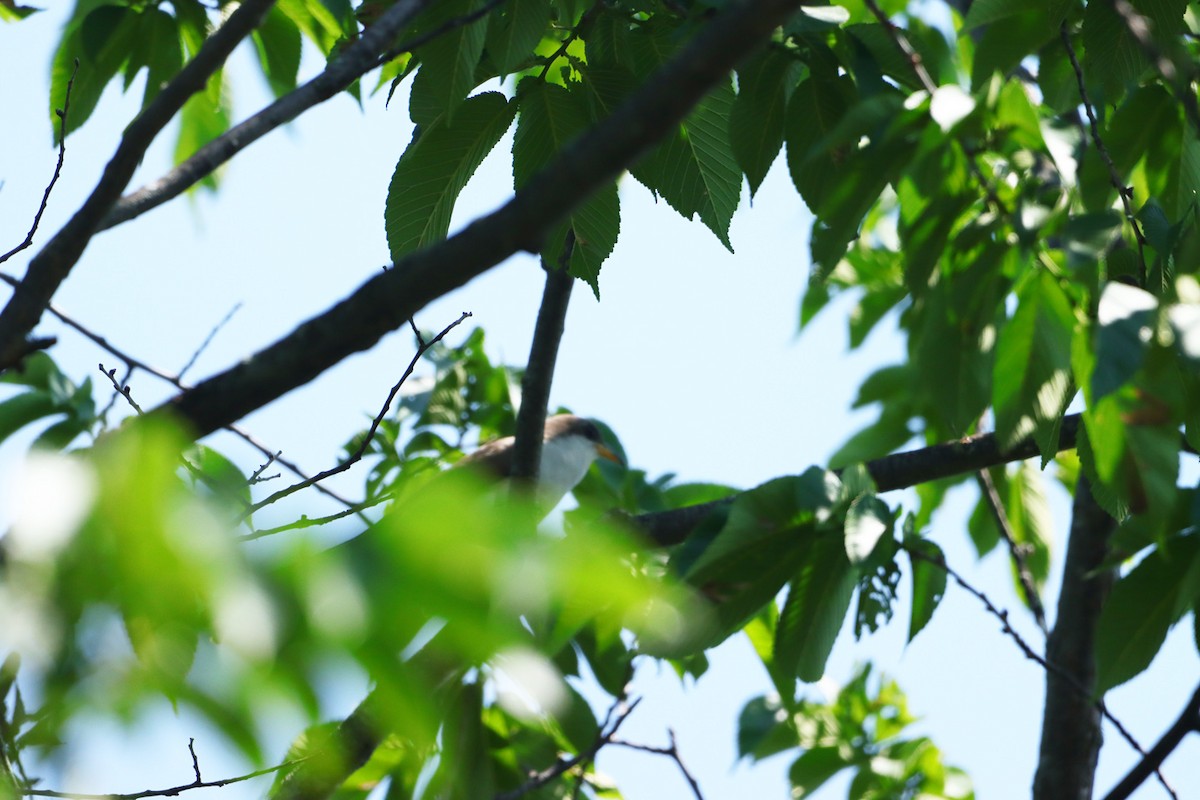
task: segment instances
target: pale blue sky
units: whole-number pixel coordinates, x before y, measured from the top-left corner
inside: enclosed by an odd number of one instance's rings
[[[808,276],[807,234],[812,219],[791,186],[781,158],[751,208],[746,201],[733,222],[731,255],[704,226],[685,221],[627,177],[621,184],[623,225],[617,249],[601,274],[602,303],[581,286],[573,297],[551,401],[606,420],[621,436],[634,467],[745,487],[819,463],[873,415],[847,411],[859,383],[872,369],[902,358],[902,341],[886,323],[859,353],[846,350],[846,302],[836,304],[797,339],[797,306]],[[227,168],[220,195],[179,200],[96,238],[55,302],[139,358],[169,371],[178,370],[211,328],[238,301],[244,305],[188,375],[193,379],[221,370],[342,297],[387,262],[382,210],[388,179],[411,134],[402,95],[385,111],[382,95],[367,99],[363,113],[343,95],[248,149]],[[828,668],[834,682],[847,679],[857,661],[869,658],[901,683],[925,733],[974,778],[981,799],[1026,795],[1037,752],[1044,678],[972,599],[953,587],[928,629],[906,649],[907,605],[903,603],[892,628],[857,645],[845,630]],[[735,721],[744,701],[770,688],[741,637],[714,652],[711,672],[684,692],[671,672],[643,668],[634,691],[646,700],[622,730],[630,740],[662,745],[673,726],[683,755],[709,798],[785,796],[786,757],[750,770],[733,766]],[[68,10],[61,5],[19,25],[0,26],[0,99],[5,110],[0,158],[0,250],[20,240],[54,163],[46,101],[50,50]],[[340,447],[373,413],[411,354],[411,337],[402,332],[244,420],[257,437],[314,472],[332,464]],[[207,779],[246,770],[199,721],[175,718],[165,706],[132,731],[84,725],[55,787],[80,791],[130,791],[187,782],[191,777],[186,739],[195,735]],[[541,273],[531,258],[515,258],[417,315],[420,327],[437,330],[468,309],[487,331],[492,357],[515,363],[525,358],[541,289]],[[1150,672],[1110,695],[1110,708],[1149,747],[1193,691],[1200,665],[1186,625],[1180,626]],[[140,94],[137,84],[128,97],[110,89],[90,123],[69,141],[66,169],[43,223],[41,242],[78,206],[98,176]],[[1037,644],[1036,627],[1017,609],[1006,562],[997,554],[977,566],[964,533],[973,493],[957,492],[931,533],[953,564],[1013,613],[1017,629]],[[686,787],[667,760],[613,749],[598,762],[634,800],[686,796]],[[505,140],[469,185],[455,216],[456,227],[501,203],[512,191]],[[80,380],[114,360],[68,331],[52,352],[67,373]],[[232,70],[238,120],[267,102],[266,90],[243,47]],[[1183,797],[1200,796],[1199,747],[1194,737],[1167,762],[1167,773]],[[1108,727],[1097,786],[1104,792],[1135,762],[1131,752]],[[149,153],[135,185],[159,176],[170,158],[170,135]],[[132,383],[135,398],[146,407],[171,395],[166,386],[141,374]],[[228,436],[212,440],[250,470],[262,459]],[[259,796],[266,785],[251,783],[203,793],[228,800]],[[347,687],[330,686],[331,711],[355,701]],[[1059,491],[1052,500],[1058,531],[1065,531],[1069,510]],[[13,469],[17,447],[0,449],[0,480]],[[279,753],[300,722],[279,721]],[[352,494],[363,478],[353,471],[338,483]],[[299,501],[310,514],[323,508],[317,495]],[[1153,783],[1139,797],[1165,796]],[[311,76],[319,61],[309,58],[302,71]],[[18,273],[24,259],[5,266]]]

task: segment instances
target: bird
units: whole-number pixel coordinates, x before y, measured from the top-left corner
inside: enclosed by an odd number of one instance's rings
[[[599,457],[622,465],[622,459],[604,444],[599,428],[593,421],[571,414],[559,414],[546,418],[544,436],[535,495],[538,505],[551,509],[581,481],[594,461]],[[468,469],[494,480],[503,480],[511,477],[515,437],[509,436],[486,443],[457,463],[456,468]]]

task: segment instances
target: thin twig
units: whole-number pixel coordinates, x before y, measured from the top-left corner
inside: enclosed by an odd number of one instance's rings
[[[273,528],[256,530],[241,537],[240,541],[251,541],[284,532],[312,527],[322,526],[355,514],[361,515],[364,510],[393,499],[393,494],[385,493],[353,505],[341,511],[318,518],[310,518],[306,515],[302,515],[298,520]]]
[[[184,792],[196,789],[223,787],[246,781],[282,770],[297,764],[304,759],[298,759],[231,778],[205,782],[200,780],[198,763],[195,767],[197,778],[191,783],[163,789],[144,790],[136,793],[122,794],[109,793],[101,794],[75,793],[25,787],[19,789],[20,793],[25,796],[60,798],[67,800],[137,800],[150,797],[174,797]]]
[[[963,589],[978,599],[984,606],[988,613],[1000,621],[1002,632],[1011,639],[1026,658],[1035,662],[1044,670],[1058,675],[1083,696],[1090,699],[1092,693],[1071,674],[1035,651],[1031,645],[1010,625],[1008,612],[997,607],[986,594],[969,583],[942,558],[933,557],[916,548],[902,545],[903,549],[913,557],[939,567]],[[1147,752],[1120,721],[1108,710],[1102,699],[1092,701],[1097,711],[1114,726],[1123,739],[1144,758]],[[1172,798],[1178,799],[1162,774],[1156,768],[1155,773],[1163,786]]]
[[[0,265],[8,260],[14,255],[31,246],[54,187],[60,177],[65,161],[66,126],[71,94],[79,66],[79,60],[75,59],[71,76],[68,81],[65,92],[63,107],[55,111],[59,121],[59,143],[57,163],[51,179],[45,188],[41,202],[24,241],[7,252],[0,256]]]
[[[124,362],[129,369],[122,383],[127,385],[134,370],[144,371],[170,384],[180,391],[187,391],[190,387],[178,378],[135,357],[113,344],[105,337],[87,328],[52,303],[47,309],[56,318],[107,352]],[[310,476],[296,464],[282,456],[280,451],[269,448],[239,426],[231,424],[223,427],[263,455],[284,467],[301,479],[307,480]],[[313,488],[352,510],[356,504],[332,490],[318,484]],[[0,281],[14,287],[19,281],[9,275],[0,272]],[[111,404],[99,416],[104,417]],[[371,522],[364,517],[365,522]],[[49,343],[53,344],[52,337]]]
[[[106,370],[103,363],[98,364],[99,369],[109,380],[112,384],[116,392],[125,398],[128,403],[140,417],[144,413],[143,409],[133,400],[130,387],[127,383],[118,382],[115,376],[116,368]]]
[[[272,476],[262,477],[262,473],[267,469],[277,460],[283,451],[277,451],[269,456],[267,461],[261,465],[248,477],[247,482],[252,485],[261,482],[277,478],[281,475],[277,474]]]
[[[494,800],[514,800],[546,785],[575,767],[592,761],[599,750],[612,741],[620,726],[632,713],[641,701],[639,697],[626,705],[624,698],[619,698],[609,709],[594,741],[586,750],[569,759],[562,759],[546,769],[532,774],[529,780],[515,789],[495,795]]]
[[[1110,182],[1116,190],[1121,200],[1126,220],[1133,230],[1138,252],[1138,286],[1145,288],[1147,280],[1147,268],[1145,254],[1146,238],[1133,209],[1133,189],[1123,181],[1101,136],[1095,111],[1087,90],[1083,71],[1072,43],[1066,22],[1060,26],[1060,37],[1074,72],[1078,89],[1089,123],[1090,136],[1109,173]]]
[[[177,378],[181,381],[185,373],[193,366],[200,355],[204,352],[220,330],[227,324],[242,306],[242,303],[237,302],[230,310],[210,331],[206,337],[200,344],[177,374]]]
[[[434,29],[388,49],[378,58],[375,66],[380,66],[396,58],[405,53],[410,52],[451,31],[463,27],[481,19],[507,0],[490,0],[488,2],[471,12],[450,19]]]
[[[976,473],[982,496],[990,510],[1001,536],[1005,541],[1016,569],[1017,574],[1026,602],[1034,616],[1036,623],[1045,635],[1048,631],[1044,608],[1039,595],[1026,556],[1028,547],[1016,541],[1012,526],[989,470],[983,469]]]
[[[458,319],[448,325],[427,343],[420,343],[408,366],[400,378],[391,389],[382,407],[373,420],[356,451],[348,458],[336,466],[276,492],[251,506],[243,517],[243,521],[253,513],[294,493],[347,470],[362,458],[401,387],[414,370],[416,365],[428,349],[439,342],[452,330],[468,318],[472,316],[471,312],[463,312]]]
[[[1200,732],[1200,686],[1193,694],[1175,722],[1149,751],[1111,791],[1105,796],[1104,800],[1125,800],[1152,774],[1157,773],[1163,762],[1179,745],[1189,733]]]
[[[704,800],[700,787],[697,781],[687,768],[683,762],[678,749],[674,730],[668,729],[669,746],[665,748],[635,743],[619,739],[611,739],[610,744],[649,753],[667,756],[674,760],[689,785],[696,800]]]

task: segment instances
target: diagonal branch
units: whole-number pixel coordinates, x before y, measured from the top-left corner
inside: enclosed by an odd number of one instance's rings
[[[536,323],[529,357],[522,382],[521,404],[517,418],[511,477],[515,481],[537,482],[544,429],[551,384],[574,279],[567,270],[575,243],[574,231],[569,231],[557,267],[545,263],[546,281],[543,296]]]
[[[714,16],[673,59],[656,72],[611,115],[571,143],[507,204],[442,242],[407,256],[392,268],[368,281],[347,299],[308,321],[280,340],[169,402],[159,412],[172,412],[190,424],[195,435],[202,436],[235,421],[309,381],[354,352],[367,349],[430,303],[522,250],[539,252],[541,238],[566,214],[602,186],[610,182],[672,130],[739,60],[761,43],[800,5],[799,0],[746,0]]]
[[[89,197],[74,215],[29,263],[27,272],[0,315],[0,370],[16,365],[27,346],[24,339],[38,322],[54,294],[76,264],[104,217],[118,199],[154,138],[175,116],[192,95],[203,89],[209,78],[220,68],[234,48],[259,24],[275,0],[246,0],[233,12],[222,26],[207,39],[196,55],[179,73],[127,127],[114,155],[105,167],[104,173]]]
[[[161,178],[120,199],[99,225],[102,231],[134,218],[178,196],[261,137],[292,120],[308,109],[331,98],[352,84],[357,79],[382,63],[380,55],[394,39],[433,0],[401,0],[390,8],[320,74],[205,145]]]
[[[1200,732],[1200,687],[1198,687],[1175,722],[1160,739],[1113,789],[1105,796],[1104,800],[1125,800],[1151,775],[1157,773],[1164,760],[1174,751],[1189,733]]]
[[[1027,547],[1016,540],[1012,525],[989,469],[982,469],[975,474],[984,500],[991,512],[998,529],[1008,548],[1026,602],[1034,616],[1036,623],[1044,634],[1048,631],[1044,609],[1026,556]]]

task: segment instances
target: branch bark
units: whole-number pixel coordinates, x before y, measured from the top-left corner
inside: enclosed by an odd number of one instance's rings
[[[1117,523],[1096,503],[1085,480],[1081,478],[1077,485],[1063,579],[1054,626],[1047,640],[1046,659],[1060,669],[1046,672],[1046,694],[1039,759],[1033,787],[1033,800],[1091,800],[1099,749],[1102,743],[1101,715],[1092,699],[1078,688],[1092,694],[1095,688],[1095,643],[1096,623],[1115,578],[1113,570],[1101,568],[1108,554],[1110,540]]]
[[[92,193],[74,215],[30,262],[26,274],[0,314],[0,371],[16,364],[28,349],[24,339],[39,321],[54,294],[77,262],[105,216],[119,198],[153,139],[176,115],[191,96],[201,90],[237,45],[255,29],[275,0],[246,0],[233,12],[222,26],[207,39],[197,54],[128,126],[117,149]]]
[[[706,24],[681,51],[606,119],[575,140],[507,204],[440,243],[412,254],[365,284],[347,299],[304,323],[282,339],[165,404],[158,412],[172,413],[189,424],[200,437],[238,419],[312,379],[351,354],[368,348],[431,302],[522,250],[537,252],[544,234],[575,206],[630,165],[675,127],[733,66],[767,38],[800,5],[799,0],[747,0],[733,4]]]
[[[896,490],[939,479],[971,473],[994,466],[1039,456],[1039,446],[1030,438],[1004,451],[995,436],[989,433],[874,459],[865,465],[880,492]],[[658,546],[669,546],[682,542],[709,513],[719,506],[734,501],[732,497],[710,503],[639,515],[632,520],[639,530]],[[1058,451],[1075,448],[1080,418],[1078,414],[1065,416],[1061,425]]]
[[[566,270],[574,248],[574,233],[570,232],[564,245],[564,253],[557,266],[545,263],[546,281],[531,346],[531,350],[522,382],[522,397],[517,419],[511,475],[514,482],[535,483],[538,477],[546,415],[552,381],[574,279]]]
[[[1152,748],[1106,796],[1103,800],[1125,800],[1162,765],[1163,761],[1174,751],[1189,733],[1200,732],[1200,687],[1198,687],[1175,722]]]
[[[415,16],[431,4],[433,0],[401,0],[387,10],[357,41],[331,62],[325,70],[308,82],[285,95],[204,146],[161,178],[120,199],[100,224],[99,230],[105,230],[132,219],[180,195],[258,139],[294,119],[308,109],[333,97],[380,63],[380,56]]]

